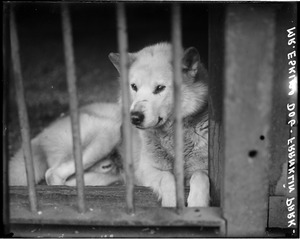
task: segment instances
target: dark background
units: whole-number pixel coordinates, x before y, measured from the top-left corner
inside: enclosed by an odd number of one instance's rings
[[[20,45],[20,53],[24,82],[26,102],[27,104],[32,137],[34,136],[63,113],[68,111],[68,97],[63,50],[60,3],[34,3],[24,2],[17,3],[15,8]],[[79,103],[81,105],[97,101],[111,102],[117,100],[118,94],[118,74],[108,58],[109,52],[118,52],[116,21],[116,3],[100,3],[69,3],[72,23]],[[171,41],[171,3],[153,3],[146,2],[142,3],[126,3],[129,51],[137,51],[148,45],[164,41]],[[208,5],[201,3],[182,3],[182,40],[184,48],[193,46],[198,49],[203,62],[207,67],[208,41]],[[9,108],[9,129],[10,151],[11,155],[19,147],[21,142],[15,97],[14,86],[11,76]]]

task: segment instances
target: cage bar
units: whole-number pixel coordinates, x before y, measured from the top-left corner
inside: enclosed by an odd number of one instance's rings
[[[176,186],[176,200],[177,210],[181,213],[185,205],[184,194],[184,178],[183,165],[184,161],[183,156],[183,132],[182,125],[181,102],[181,98],[182,70],[182,54],[181,31],[181,17],[180,6],[177,2],[172,5],[172,47],[173,57],[174,79],[174,93],[175,115],[175,159],[174,170]]]
[[[35,175],[33,162],[32,157],[31,145],[30,138],[30,131],[27,111],[26,107],[24,90],[23,83],[23,78],[21,69],[21,65],[19,51],[19,44],[17,31],[16,20],[13,6],[11,6],[10,11],[10,29],[11,47],[11,51],[13,70],[17,101],[20,126],[21,130],[22,142],[22,146],[24,154],[25,163],[27,180],[29,193],[30,208],[32,212],[37,212],[37,201],[35,185]]]
[[[8,99],[9,91],[10,69],[10,50],[9,17],[9,4],[5,3],[3,6],[3,41],[2,45],[3,49],[3,85],[2,94],[3,104],[2,113],[3,127],[2,158],[2,167],[3,171],[2,178],[2,219],[3,231],[2,231],[4,235],[8,235],[11,231],[9,220],[10,220],[9,203],[9,180],[8,173],[9,165],[8,167],[9,161],[9,153],[8,144],[9,146],[8,133],[9,129],[8,122],[8,115],[9,103]]]
[[[122,103],[123,134],[124,146],[124,166],[126,177],[126,198],[128,213],[134,213],[134,180],[133,176],[134,174],[133,170],[132,147],[132,136],[129,110],[130,106],[129,86],[128,71],[128,46],[127,35],[126,18],[125,7],[124,3],[117,3],[117,14],[118,36],[118,44],[120,55],[120,71],[121,81]]]
[[[66,4],[62,4],[62,28],[63,32],[64,52],[65,57],[67,78],[68,86],[69,97],[70,113],[72,125],[73,149],[75,161],[76,175],[76,182],[78,198],[78,202],[79,212],[81,213],[85,212],[85,204],[84,183],[84,179],[83,175],[84,173],[82,161],[82,155],[80,135],[80,131],[77,94],[76,81],[75,62],[73,49],[72,32],[69,10],[68,6]]]
[[[210,206],[220,206],[220,197],[221,185],[224,175],[223,167],[224,157],[224,135],[223,112],[224,79],[223,73],[224,71],[224,29],[225,19],[224,10],[225,6],[218,6],[217,9],[214,5],[210,5],[209,8],[209,61],[208,67],[209,77],[208,86],[209,84],[209,102],[208,106],[209,112],[209,152],[209,159],[208,164],[209,168],[210,190],[211,201]]]
[[[174,92],[178,117],[176,123],[177,131],[176,136],[181,142],[175,141],[176,153],[179,160],[175,167],[177,190],[177,208],[160,208],[156,195],[152,190],[144,187],[133,187],[133,171],[132,157],[131,128],[129,110],[129,91],[127,43],[125,5],[120,2],[117,6],[117,13],[119,49],[121,56],[121,83],[123,106],[122,104],[123,132],[125,147],[125,155],[126,189],[118,187],[94,187],[84,187],[82,177],[82,189],[63,186],[50,186],[36,185],[37,193],[42,214],[33,213],[28,211],[25,206],[29,192],[23,187],[10,187],[10,223],[17,225],[41,224],[46,225],[62,225],[113,226],[148,227],[171,226],[175,227],[184,226],[218,228],[220,235],[225,233],[225,220],[221,217],[222,212],[221,208],[212,207],[206,208],[185,208],[184,203],[186,199],[187,193],[184,194],[183,173],[183,147],[182,120],[180,113],[181,64],[182,54],[180,25],[180,4],[175,4],[172,11],[173,29],[173,50],[175,74]],[[64,4],[62,11],[64,40],[68,82],[71,77],[69,86],[71,115],[77,123],[72,121],[72,126],[76,126],[79,135],[78,123],[79,124],[76,95],[74,59],[72,44],[70,19],[68,10]],[[74,148],[74,154],[80,155],[75,162],[81,164],[79,170],[82,170],[82,165],[80,147],[80,137],[73,134]],[[85,208],[85,202],[90,209],[83,214],[73,209],[79,204],[79,208]],[[83,186],[87,196],[85,201],[83,193],[81,202],[79,195],[83,190]],[[113,195],[114,203],[110,200]],[[133,193],[135,189],[135,202]],[[133,207],[137,208],[135,213]],[[75,101],[71,100],[74,96]],[[78,170],[76,165],[77,177]],[[75,107],[72,111],[75,102]]]

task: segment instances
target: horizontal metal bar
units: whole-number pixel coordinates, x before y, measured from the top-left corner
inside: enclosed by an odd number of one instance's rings
[[[35,175],[33,162],[32,157],[31,145],[30,140],[30,132],[28,116],[26,105],[24,89],[23,84],[23,78],[22,74],[20,58],[19,49],[19,43],[16,22],[13,6],[11,6],[10,17],[10,28],[11,48],[12,62],[14,78],[16,92],[16,96],[18,108],[18,112],[20,125],[22,140],[22,148],[23,148],[27,179],[29,194],[30,207],[33,212],[37,212],[37,200],[35,188]]]
[[[76,81],[75,62],[73,48],[72,31],[69,10],[67,4],[62,4],[62,28],[63,34],[64,50],[66,66],[67,79],[69,96],[70,112],[71,119],[72,125],[73,147],[76,171],[76,181],[78,196],[78,206],[80,212],[85,212],[85,206],[84,183],[83,175],[84,173],[82,159],[81,142],[80,135],[80,131],[77,94]]]

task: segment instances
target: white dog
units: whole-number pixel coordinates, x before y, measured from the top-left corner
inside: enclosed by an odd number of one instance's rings
[[[162,206],[171,207],[176,206],[175,181],[173,170],[174,158],[174,108],[172,54],[171,45],[167,43],[162,43],[147,47],[136,53],[129,53],[129,73],[131,104],[130,110],[133,134],[133,143],[134,147],[133,154],[136,184],[152,188],[162,200]],[[188,198],[188,206],[209,206],[208,149],[208,120],[207,101],[208,91],[207,82],[208,78],[206,69],[201,65],[199,54],[195,48],[187,48],[182,57],[182,68],[183,82],[181,88],[183,98],[181,106],[183,119],[184,141],[184,168],[185,178],[191,187]],[[123,171],[119,161],[109,156],[113,151],[122,156],[122,142],[120,130],[122,122],[121,117],[120,105],[107,106],[103,104],[95,104],[82,111],[80,118],[80,126],[82,138],[83,154],[83,164],[86,171],[84,183],[89,184],[89,179],[101,185],[105,185],[103,179],[110,178],[109,182],[120,180]],[[35,164],[36,177],[42,177],[46,170],[46,179],[48,184],[75,184],[74,179],[69,179],[75,172],[74,163],[71,152],[72,148],[70,127],[66,129],[69,124],[59,122],[46,130],[38,138],[44,143],[40,144],[43,152],[47,152],[45,156],[48,165],[42,167],[40,162]],[[119,54],[111,53],[108,57],[119,71]],[[15,163],[11,170],[10,174],[14,174],[14,170],[22,163]],[[60,132],[65,132],[64,136],[53,133],[54,129]],[[110,174],[103,171],[104,167]],[[100,174],[95,168],[100,168]],[[107,161],[109,166],[104,166]],[[102,175],[97,178],[97,173]],[[15,184],[12,179],[10,184]],[[58,153],[63,156],[57,157]]]
[[[113,148],[120,142],[120,131],[121,121],[119,120],[119,105],[112,103],[95,103],[86,106],[80,109],[80,127],[83,157],[83,162],[89,162],[83,165],[85,170],[84,179],[86,185],[108,185],[117,181],[122,180],[120,173],[122,167],[119,155]],[[65,116],[57,120],[35,137],[31,142],[35,173],[35,180],[38,184],[41,180],[46,179],[47,184],[54,185],[62,185],[66,184],[71,186],[76,184],[74,176],[75,170],[74,166],[71,126],[70,116]],[[9,163],[9,185],[27,185],[27,180],[25,170],[23,151],[20,148]]]

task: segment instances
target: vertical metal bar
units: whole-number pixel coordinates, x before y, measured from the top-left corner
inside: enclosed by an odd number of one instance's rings
[[[85,203],[84,184],[84,180],[83,175],[84,173],[82,161],[82,157],[80,131],[77,94],[76,81],[75,62],[73,48],[72,32],[70,18],[69,10],[67,4],[62,4],[62,27],[63,33],[64,51],[66,66],[67,77],[69,97],[70,111],[72,125],[73,145],[73,149],[75,161],[76,173],[76,181],[78,198],[78,202],[79,212],[82,213],[86,211]]]
[[[224,7],[220,6],[210,5],[209,8],[209,82],[208,80],[209,88],[209,160],[208,162],[209,166],[210,190],[211,202],[211,206],[220,206],[220,196],[221,184],[223,176],[224,148],[224,135],[223,112],[223,98],[224,92],[223,88],[224,76],[224,21]]]
[[[172,44],[174,76],[174,92],[175,114],[175,159],[174,170],[176,185],[176,203],[178,212],[182,212],[185,204],[184,201],[184,177],[183,166],[184,162],[183,155],[183,133],[182,124],[181,103],[182,99],[181,95],[182,75],[182,61],[181,24],[181,17],[180,6],[177,2],[172,5]]]
[[[3,144],[2,142],[3,147],[2,174],[2,213],[3,231],[3,235],[8,235],[10,230],[10,226],[9,221],[10,217],[9,202],[9,196],[8,175],[9,151],[8,148],[9,143],[8,138],[8,130],[9,132],[8,123],[8,116],[9,112],[8,111],[9,87],[10,69],[9,64],[10,60],[9,29],[9,4],[4,2],[3,7],[3,66],[3,110],[2,108],[3,116]]]
[[[128,67],[128,49],[126,19],[125,8],[124,3],[118,3],[117,8],[117,14],[118,36],[118,43],[121,60],[121,76],[122,106],[123,128],[125,154],[125,162],[124,167],[126,175],[126,201],[129,214],[134,212],[134,185],[133,170],[132,147],[132,141],[131,143],[132,136],[130,118],[129,112],[130,102],[129,90]]]
[[[19,52],[19,43],[18,39],[16,22],[15,17],[13,6],[11,6],[10,15],[10,29],[11,47],[12,61],[17,100],[18,108],[18,112],[21,130],[22,142],[22,146],[24,154],[26,169],[27,178],[29,194],[30,207],[32,212],[37,212],[37,200],[35,186],[35,182],[34,167],[32,157],[30,138],[30,131],[24,93],[23,80]]]
[[[275,27],[275,6],[248,5],[229,5],[226,11],[225,46],[225,86],[224,117],[225,149],[224,182],[222,201],[223,205],[223,213],[227,223],[227,236],[233,237],[254,236],[264,236],[266,232],[268,209],[268,192],[269,184],[268,180],[269,156],[269,133],[271,122],[270,118],[271,114],[272,82],[274,77]],[[260,137],[264,135],[264,140]]]

